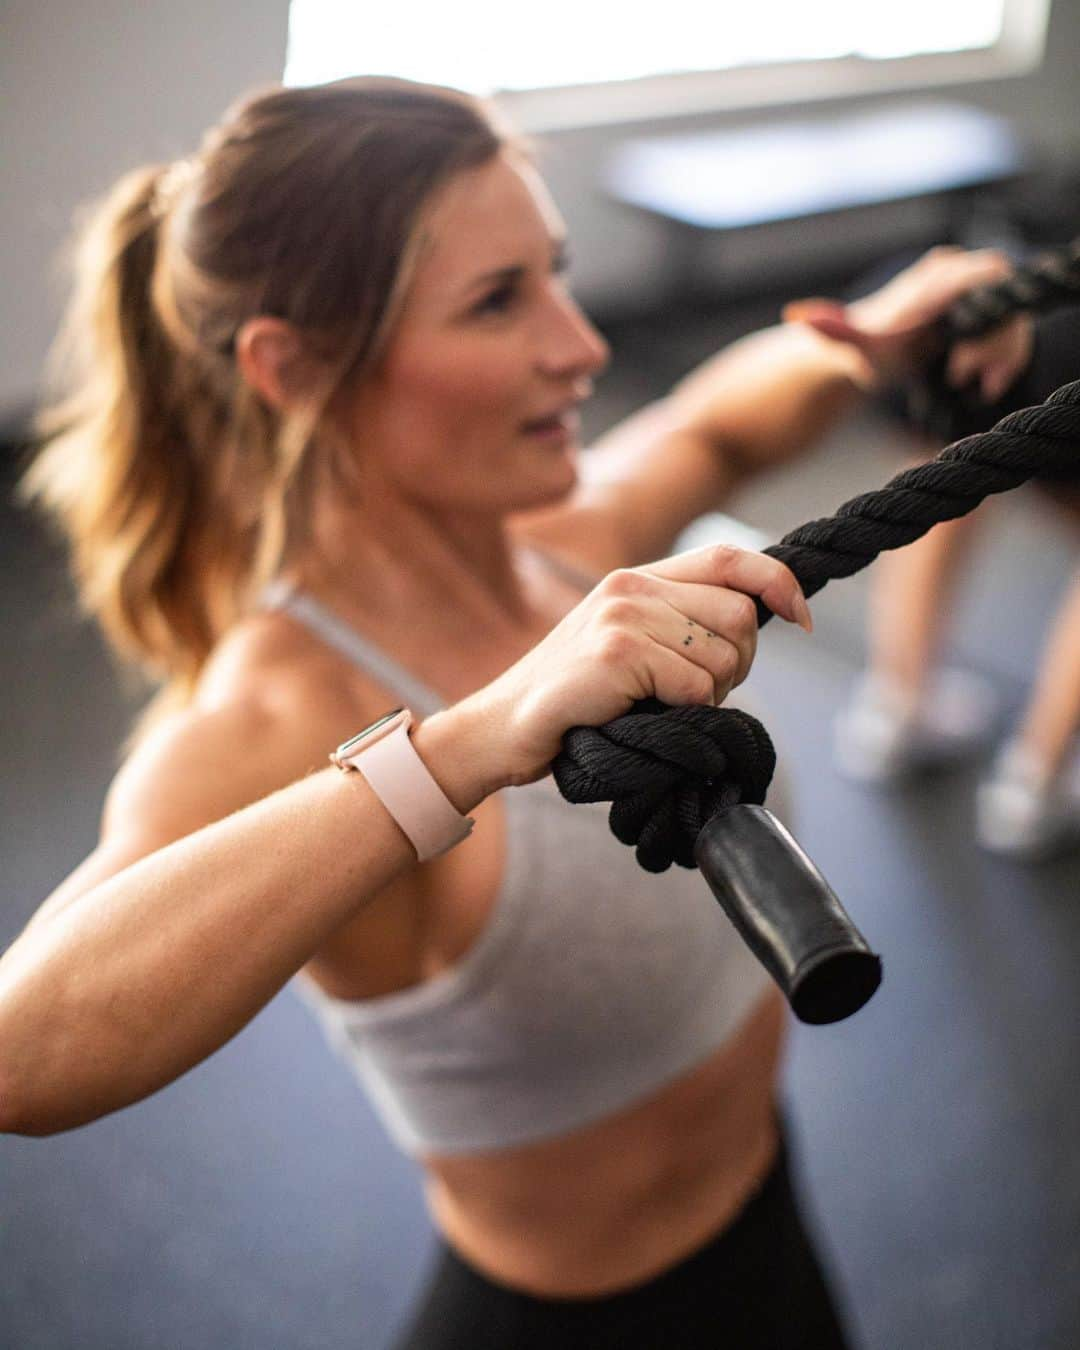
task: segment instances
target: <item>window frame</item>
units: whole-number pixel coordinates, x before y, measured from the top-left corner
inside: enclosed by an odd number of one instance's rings
[[[828,59],[773,63],[711,71],[673,73],[619,81],[524,90],[499,90],[492,99],[525,134],[639,122],[654,122],[672,118],[838,100],[1019,77],[1036,70],[1043,59],[1052,0],[1005,0],[1002,33],[991,47],[877,60],[853,56]]]

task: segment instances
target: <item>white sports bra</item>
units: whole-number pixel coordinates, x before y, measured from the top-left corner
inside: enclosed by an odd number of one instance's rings
[[[303,975],[293,983],[366,1087],[395,1142],[412,1154],[485,1151],[564,1134],[650,1095],[714,1053],[748,1015],[770,981],[733,928],[697,871],[673,866],[664,874],[647,874],[609,830],[605,803],[570,805],[550,778],[502,792],[507,828],[507,864],[492,912],[478,938],[453,966],[418,986],[362,1001],[330,997]],[[421,717],[444,705],[427,686],[306,594],[274,584],[263,597],[265,607],[283,608],[391,689]],[[768,805],[783,818],[788,814],[774,783]]]

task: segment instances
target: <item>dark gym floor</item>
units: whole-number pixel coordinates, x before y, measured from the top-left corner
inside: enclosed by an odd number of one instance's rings
[[[816,635],[769,626],[751,679],[800,793],[800,838],[886,962],[883,989],[855,1018],[831,1028],[794,1027],[785,1082],[800,1178],[861,1350],[1074,1350],[1080,1342],[1080,857],[1027,868],[981,855],[970,839],[977,766],[905,790],[863,790],[837,778],[828,758],[829,723],[862,659],[866,574],[831,586],[815,600]],[[346,1069],[333,1058],[297,998],[289,989],[210,1062],[145,1103],[78,1131],[43,1140],[0,1138],[0,1350],[383,1350],[423,1276],[431,1239],[413,1167],[394,1152]],[[36,523],[11,510],[9,471],[0,508],[4,793],[0,946],[12,940],[35,906],[94,845],[101,799],[132,710],[94,633],[74,620],[61,554]],[[1074,561],[1074,542],[1038,501],[1019,492],[989,515],[979,559],[958,601],[952,656],[994,679],[1008,716],[1020,705],[1041,640]],[[850,418],[817,455],[749,491],[730,509],[771,538],[893,474],[902,435],[873,412]],[[588,418],[594,435],[762,315],[677,317],[613,330],[616,358]],[[723,522],[708,518],[685,541],[715,537]]]

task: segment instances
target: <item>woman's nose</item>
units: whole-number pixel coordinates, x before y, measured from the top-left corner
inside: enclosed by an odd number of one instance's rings
[[[570,295],[564,294],[553,299],[551,324],[546,333],[541,353],[541,364],[545,373],[561,376],[577,374],[596,374],[608,364],[611,348]]]

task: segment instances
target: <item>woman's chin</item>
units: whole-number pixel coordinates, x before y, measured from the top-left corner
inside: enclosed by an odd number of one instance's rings
[[[552,473],[544,476],[544,481],[534,480],[530,487],[524,487],[514,503],[510,508],[510,512],[525,512],[555,505],[563,501],[572,493],[578,482],[578,473],[576,463],[568,458],[564,463],[564,471],[558,474]]]
[[[552,468],[550,494],[554,500],[559,500],[570,492],[577,485],[579,477],[577,457],[577,445],[567,447],[566,453],[553,463]]]

